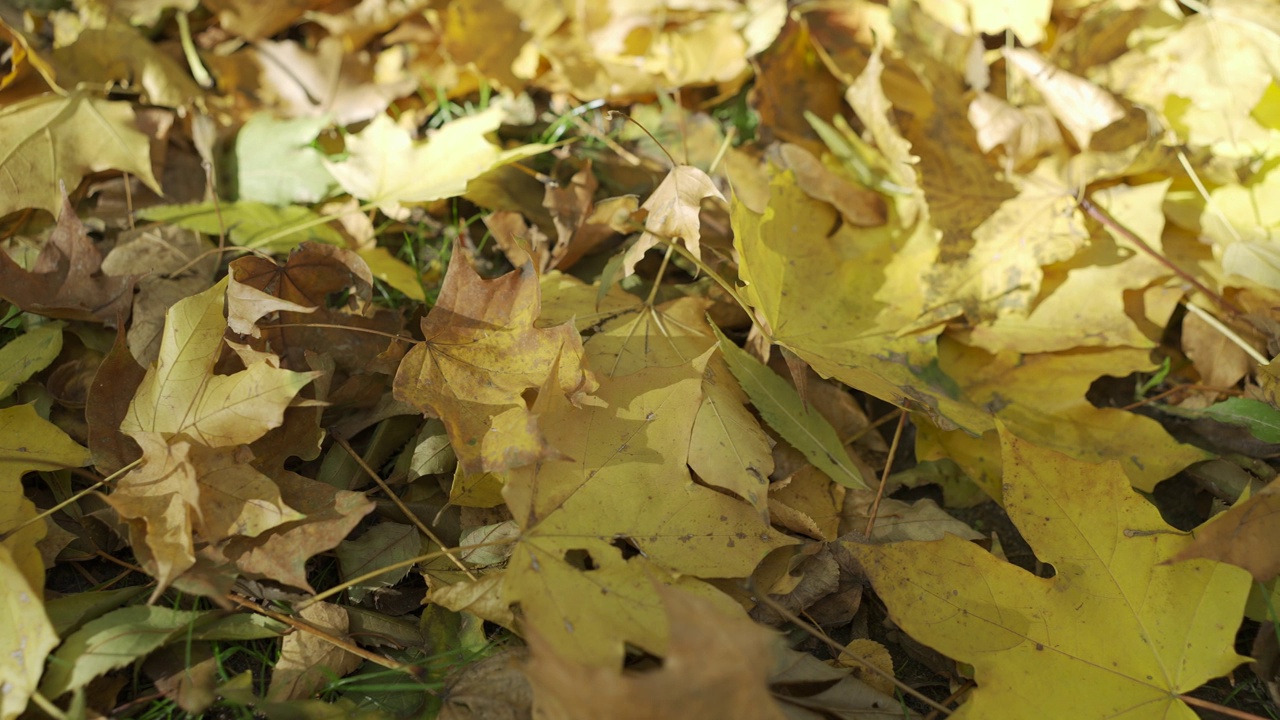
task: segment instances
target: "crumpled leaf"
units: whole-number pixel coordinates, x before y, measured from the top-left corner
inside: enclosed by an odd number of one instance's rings
[[[664,241],[673,242],[680,239],[693,255],[700,258],[700,213],[702,200],[712,198],[727,202],[706,172],[688,165],[678,165],[672,169],[640,208],[648,212],[641,237],[627,250],[623,260],[624,276],[633,274],[635,266],[647,251]]]
[[[773,665],[774,634],[743,616],[730,616],[706,599],[685,590],[656,585],[673,636],[661,668],[640,674],[624,674],[617,668],[591,667],[562,656],[537,632],[530,632],[531,661],[524,667],[534,690],[535,712],[566,720],[593,720],[604,717],[625,720],[655,718],[694,720],[716,717],[751,718],[757,720],[781,720],[786,717],[769,690],[767,680]]]
[[[101,322],[112,326],[128,317],[133,301],[133,290],[137,275],[108,276],[101,272],[102,258],[64,193],[61,199],[57,224],[30,269],[26,271],[4,252],[0,252],[0,296],[27,311],[50,317]]]
[[[113,169],[133,174],[158,194],[161,190],[151,168],[149,138],[135,128],[133,110],[129,103],[108,101],[85,90],[76,90],[64,96],[46,94],[0,108],[0,201],[0,217],[27,207],[39,208],[57,216],[63,204],[60,186],[73,190],[87,173]]]
[[[181,434],[209,447],[228,446],[250,443],[281,423],[284,411],[295,394],[317,375],[282,370],[262,360],[233,375],[214,375],[213,370],[222,347],[222,336],[226,326],[223,311],[226,280],[208,290],[180,301],[167,314],[158,363],[148,370],[120,429],[129,434],[151,432],[172,436]]]
[[[540,292],[537,277],[530,263],[493,281],[483,281],[459,251],[453,255],[436,305],[422,321],[423,342],[412,348],[402,361],[394,382],[395,397],[444,420],[460,466],[468,473],[504,470],[564,455],[546,440],[536,415],[529,411],[522,394],[545,386],[581,404],[596,389],[596,381],[584,364],[581,339],[571,323],[545,328],[533,326],[540,313]]]
[[[1178,696],[1248,660],[1233,651],[1236,629],[1250,585],[1249,573],[1225,564],[1201,560],[1162,566],[1192,541],[1164,523],[1156,509],[1131,489],[1117,464],[1091,465],[1036,446],[1000,429],[1005,481],[1004,506],[1039,558],[1054,565],[1054,578],[1039,578],[951,535],[934,542],[904,542],[881,545],[843,543],[871,580],[894,621],[916,639],[957,660],[973,664],[975,687],[953,718],[1024,718],[1030,701],[1042,708],[1067,708],[1077,717],[1196,718]]]

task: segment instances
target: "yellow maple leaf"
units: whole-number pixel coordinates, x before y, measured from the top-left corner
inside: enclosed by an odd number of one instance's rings
[[[226,279],[211,288],[178,302],[167,313],[157,364],[149,368],[119,429],[127,434],[151,432],[168,436],[185,435],[193,441],[210,447],[229,446],[250,443],[281,423],[284,411],[296,393],[318,374],[282,370],[264,359],[233,375],[214,375],[213,371],[223,344],[221,340],[227,324],[223,314]]]
[[[5,678],[0,688],[0,720],[12,720],[22,715],[44,669],[46,655],[59,643],[40,598],[43,587],[31,585],[27,577],[18,567],[5,545],[0,545],[0,677]]]
[[[1163,522],[1157,509],[1132,490],[1118,464],[1090,465],[1021,440],[1001,428],[1002,455],[1005,468],[1005,509],[1041,559],[1055,566],[1055,577],[1039,578],[953,535],[935,542],[903,542],[884,545],[844,544],[861,564],[895,622],[918,640],[959,661],[972,663],[977,687],[952,717],[990,719],[1036,717],[1196,718],[1178,696],[1248,660],[1233,651],[1236,629],[1251,583],[1247,571],[1207,559],[1162,566],[1192,540]]]
[[[427,413],[437,414],[445,424],[460,465],[468,473],[499,471],[561,456],[559,451],[545,440],[536,415],[530,412],[523,395],[547,385],[581,403],[596,389],[596,381],[583,362],[582,340],[571,323],[544,328],[533,326],[540,313],[540,288],[531,263],[493,281],[483,281],[459,251],[453,256],[436,305],[422,321],[424,342],[412,348],[402,361],[394,381],[395,397]]]
[[[135,128],[133,111],[129,103],[107,101],[80,89],[64,96],[46,94],[0,108],[0,208],[0,216],[28,207],[41,208],[56,216],[63,202],[59,185],[64,184],[69,191],[78,186],[83,176],[92,172],[115,169],[135,175],[158,194],[160,189],[151,169],[149,138]]]
[[[549,150],[551,145],[533,144],[505,150],[485,137],[499,128],[507,113],[501,104],[496,103],[487,110],[449,122],[425,141],[419,142],[386,115],[379,115],[361,132],[346,138],[346,157],[341,161],[325,160],[325,166],[344,190],[359,200],[375,203],[385,212],[393,214],[400,203],[418,203],[462,195],[466,191],[469,181],[498,166]]]
[[[575,460],[552,460],[508,473],[504,495],[522,532],[509,561],[503,586],[504,602],[518,603],[525,623],[536,630],[560,655],[591,665],[619,667],[627,643],[661,655],[668,647],[667,623],[652,581],[679,585],[727,604],[732,602],[697,578],[745,578],[769,551],[795,542],[770,528],[751,504],[693,482],[688,465],[689,439],[702,403],[701,384],[709,353],[683,366],[648,368],[622,377],[602,379],[599,395],[608,405],[577,409],[562,398],[552,397],[541,412],[550,441]]]

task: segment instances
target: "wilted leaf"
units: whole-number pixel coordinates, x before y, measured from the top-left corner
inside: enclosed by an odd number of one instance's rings
[[[445,423],[461,468],[470,473],[503,470],[563,455],[546,441],[537,417],[528,410],[523,394],[545,385],[579,403],[596,388],[594,377],[584,367],[581,340],[571,323],[543,329],[533,326],[540,309],[540,290],[531,264],[493,281],[482,280],[461,253],[454,253],[436,305],[421,323],[425,341],[411,349],[402,362],[394,383],[396,397],[426,412],[439,416]]]
[[[1195,718],[1195,714],[1177,697],[1246,660],[1233,652],[1235,633],[1249,585],[1248,574],[1228,565],[1201,560],[1170,566],[1159,565],[1188,546],[1192,540],[1165,524],[1156,509],[1131,489],[1117,464],[1090,465],[1032,445],[1000,429],[1005,476],[1004,507],[1040,558],[1054,566],[1054,578],[1039,578],[951,535],[934,542],[902,542],[883,545],[845,544],[864,569],[897,624],[920,641],[960,661],[973,664],[976,688],[953,717],[1022,718],[1032,696],[1037,707],[1070,708],[1073,715],[1095,717],[1125,715],[1137,718]]]
[[[51,317],[95,321],[112,325],[128,317],[133,300],[134,275],[108,276],[101,273],[102,258],[67,198],[62,195],[57,224],[30,270],[25,270],[4,252],[0,252],[0,296],[27,311]]]

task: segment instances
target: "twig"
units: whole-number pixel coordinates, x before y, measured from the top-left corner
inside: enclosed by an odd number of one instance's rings
[[[1080,197],[1078,201],[1080,208],[1106,227],[1132,243],[1155,260],[1168,268],[1179,277],[1233,315],[1242,315],[1243,311],[1218,293],[1209,288],[1196,278],[1157,251],[1132,231],[1118,221],[1087,197]]]
[[[1243,720],[1267,720],[1266,718],[1205,700],[1200,699],[1186,694],[1178,695],[1180,700],[1190,705],[1210,710],[1225,715]]]
[[[477,578],[466,565],[454,555],[446,549],[445,543],[407,507],[391,489],[351,446],[346,439],[335,436],[335,440],[356,462],[365,472],[387,495],[391,500],[410,520],[421,532],[442,548],[446,555],[473,583]]]
[[[309,633],[359,657],[392,670],[403,672],[420,681],[425,680],[425,674],[422,668],[412,665],[403,664],[364,649],[348,641],[296,618],[264,608],[234,593],[228,593],[225,598],[246,609],[290,626],[298,631]],[[423,687],[424,691],[434,694],[429,688]]]
[[[881,477],[864,535],[869,538],[873,529],[880,504],[886,484],[892,468],[908,414],[905,410],[900,415]]]
[[[848,654],[847,648],[834,641],[819,629],[806,622],[767,596],[767,593],[753,593],[756,599],[767,606],[788,621],[799,627],[836,651],[838,657]],[[891,682],[905,693],[910,695],[926,705],[948,716],[951,714],[951,710],[939,704],[880,668],[861,658],[851,655],[852,659],[861,664],[871,672]]]
[[[0,534],[0,542],[27,526],[43,519],[77,501],[88,494],[109,483],[143,463],[141,457],[120,469],[86,489],[74,494],[65,500],[9,529]]]

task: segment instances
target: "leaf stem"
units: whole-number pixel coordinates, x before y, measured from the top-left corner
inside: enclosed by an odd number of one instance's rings
[[[1209,701],[1200,699],[1186,694],[1182,694],[1177,697],[1187,704],[1206,709],[1231,717],[1243,720],[1266,720],[1266,718],[1222,705]]]
[[[1187,310],[1198,317],[1236,345],[1260,365],[1267,365],[1270,361],[1266,358],[1236,333],[1208,312],[1189,302],[1186,305]]]
[[[1242,315],[1243,311],[1220,294],[1212,290],[1188,272],[1164,256],[1136,234],[1121,223],[1087,197],[1079,197],[1078,202],[1081,209],[1109,229],[1135,245],[1154,259],[1171,270],[1176,275],[1233,315]]]
[[[900,413],[898,421],[879,484],[869,515],[868,522],[864,534],[869,538],[874,527],[879,507],[892,466],[894,462],[909,412],[904,411]]]

